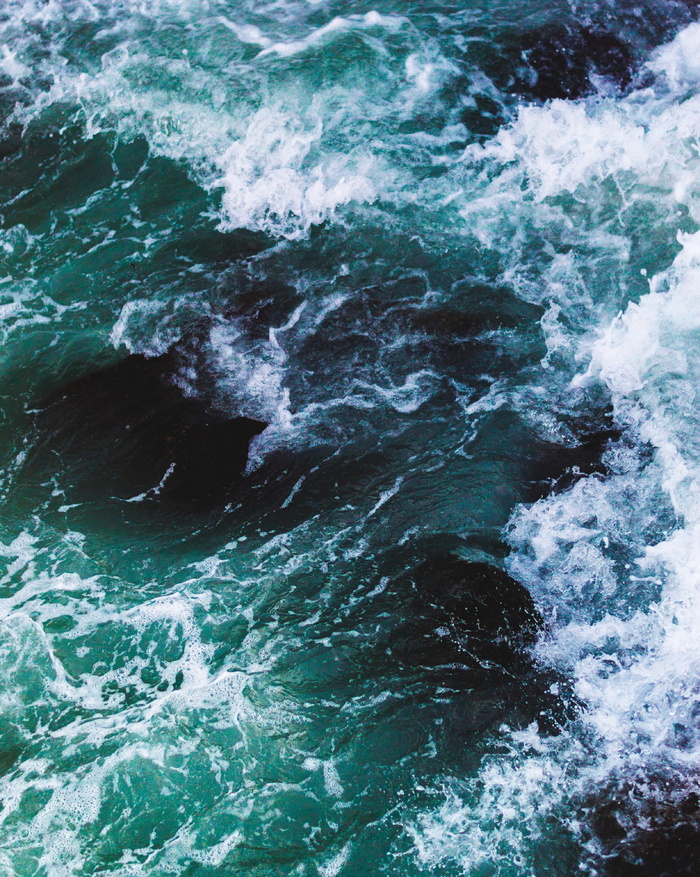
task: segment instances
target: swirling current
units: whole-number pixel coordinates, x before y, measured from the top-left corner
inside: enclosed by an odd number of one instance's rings
[[[0,5],[0,877],[429,877],[656,877],[700,874],[700,27],[694,0],[463,0],[459,3],[385,0],[4,0]]]

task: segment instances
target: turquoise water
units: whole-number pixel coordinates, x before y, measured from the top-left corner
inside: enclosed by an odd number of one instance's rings
[[[697,848],[699,601],[698,290],[700,286],[700,31],[688,4],[446,3],[183,0],[6,0],[0,9],[0,313],[1,375],[0,874],[7,877],[297,875],[302,877],[692,874],[682,855]],[[552,52],[557,71],[581,40],[602,32],[615,41],[607,61],[588,58],[565,94],[547,93],[537,51]],[[239,476],[233,438],[212,445],[210,425],[236,416],[263,422]],[[180,455],[192,453],[203,470],[175,492]],[[605,65],[613,57],[629,65],[622,77]]]

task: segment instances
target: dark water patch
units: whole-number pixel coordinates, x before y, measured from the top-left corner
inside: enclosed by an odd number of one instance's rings
[[[483,416],[477,435],[466,445],[470,458],[461,464],[456,461],[452,462],[452,473],[460,471],[460,479],[465,490],[476,475],[482,483],[479,491],[488,492],[492,514],[499,509],[506,518],[516,503],[531,503],[553,491],[564,491],[586,474],[607,472],[604,455],[611,441],[618,437],[618,431],[607,423],[605,410],[597,412],[592,404],[585,425],[562,418],[562,428],[570,434],[566,442],[546,437],[546,433],[505,406]]]
[[[23,129],[21,125],[15,123],[5,126],[0,135],[0,161],[14,155],[21,149],[22,143]]]
[[[477,140],[484,140],[495,135],[500,128],[507,122],[507,116],[501,103],[490,95],[476,93],[471,98],[468,105],[460,112],[460,120]],[[462,143],[455,143],[455,148],[459,147]]]
[[[631,47],[615,34],[595,28],[573,24],[567,27],[561,26],[528,34],[521,41],[522,64],[516,72],[513,90],[524,97],[540,101],[555,99],[576,99],[592,93],[596,90],[596,79],[602,79],[624,90],[631,84],[634,72],[635,62]]]
[[[535,451],[529,472],[530,486],[528,501],[533,502],[547,495],[561,493],[568,489],[580,479],[593,474],[603,475],[609,470],[603,458],[611,443],[621,440],[621,431],[612,425],[592,432],[585,431],[578,436],[578,443],[569,446],[544,443]]]
[[[185,167],[172,160],[155,155],[140,169],[141,185],[134,191],[133,202],[138,209],[140,220],[148,222],[163,222],[165,218],[187,222],[193,221],[197,215],[207,208],[208,202],[205,193],[188,175]]]
[[[151,358],[135,354],[109,367],[81,378],[45,404],[34,419],[40,438],[28,466],[41,468],[41,461],[60,460],[60,467],[69,474],[68,494],[78,496],[85,493],[132,500],[138,495],[154,501],[223,501],[234,483],[239,479],[247,461],[249,440],[265,428],[265,424],[245,417],[228,417],[214,410],[204,397],[188,394],[178,383],[178,372],[187,367],[185,352],[181,349]]]
[[[533,642],[543,622],[528,591],[499,568],[483,562],[467,561],[448,553],[430,558],[415,569],[412,575],[416,591],[425,604],[441,610],[454,626],[456,639],[463,639],[471,646],[476,640],[479,648],[499,647],[503,645],[521,646]]]
[[[131,139],[118,139],[114,145],[111,154],[117,177],[124,180],[133,180],[144,167],[149,157],[149,144],[145,137],[135,137]]]
[[[189,228],[183,229],[179,238],[171,247],[167,244],[162,247],[160,255],[167,259],[171,254],[190,261],[194,264],[218,271],[229,266],[232,262],[251,257],[261,252],[272,244],[271,240],[263,234],[242,229],[230,232],[213,231],[208,223],[201,222]]]
[[[22,223],[32,234],[47,230],[47,222],[53,211],[75,208],[96,192],[109,187],[114,179],[114,169],[109,153],[109,141],[103,134],[85,141],[82,126],[75,121],[69,107],[64,107],[61,112],[55,107],[53,120],[36,121],[27,126],[22,137],[21,146],[4,166],[0,189],[4,207],[2,211],[4,224],[11,225]]]
[[[544,733],[555,733],[575,716],[578,707],[566,681],[557,674],[539,669],[527,650],[542,632],[544,622],[527,590],[503,571],[497,561],[471,560],[455,552],[470,552],[467,540],[448,534],[435,533],[415,540],[414,544],[386,551],[372,574],[362,566],[370,599],[350,604],[339,611],[347,626],[362,634],[363,656],[356,669],[370,678],[384,678],[390,688],[398,675],[406,686],[416,685],[414,696],[423,709],[445,719],[456,734],[478,733],[505,720],[522,727],[536,720]]]
[[[637,83],[642,64],[652,50],[667,41],[698,16],[697,0],[666,0],[620,6],[601,3],[574,10],[570,8],[533,8],[516,26],[512,20],[505,22],[495,9],[487,25],[474,16],[456,14],[443,21],[443,39],[450,35],[458,48],[456,59],[466,73],[445,88],[444,101],[451,106],[464,105],[460,118],[470,132],[467,139],[491,137],[511,117],[514,109],[512,98],[541,102],[553,99],[576,99],[591,95],[598,91],[624,93]],[[488,87],[476,86],[475,69],[487,76]],[[646,78],[642,77],[637,84],[645,84]]]
[[[490,287],[467,281],[455,284],[453,291],[455,295],[454,299],[433,304],[417,303],[394,306],[387,315],[387,321],[395,321],[396,325],[405,327],[405,331],[422,331],[439,342],[452,343],[459,338],[473,338],[483,333],[505,328],[524,331],[541,317],[541,308],[516,298],[508,289]]]
[[[643,3],[617,4],[599,3],[594,12],[594,25],[618,35],[634,46],[638,56],[649,53],[652,49],[672,39],[678,31],[697,18],[698,4],[695,0],[647,0]]]
[[[245,331],[246,336],[254,341],[269,340],[270,331],[284,325],[292,316],[295,310],[306,302],[303,294],[283,276],[273,272],[271,276],[251,277],[248,265],[244,265],[242,272],[236,271],[231,272],[233,276],[219,278],[220,293],[223,300],[221,317],[224,324],[235,325]],[[238,233],[222,236],[218,245],[222,251],[227,247],[229,237],[237,239]]]
[[[691,777],[651,777],[624,782],[619,785],[602,790],[589,815],[590,823],[595,833],[593,842],[599,854],[592,862],[607,877],[695,877],[698,872],[698,859],[700,855],[700,800]]]
[[[467,708],[461,722],[455,713],[450,720],[453,728],[463,733],[476,730],[478,715],[495,729],[497,721],[523,727],[535,720],[544,734],[556,733],[575,716],[578,707],[564,679],[550,671],[544,672],[533,662],[527,650],[543,631],[544,622],[529,592],[494,563],[466,559],[452,553],[432,553],[404,577],[410,597],[402,614],[403,620],[393,635],[403,643],[402,655],[408,665],[422,665],[433,679],[458,690],[466,686],[475,698],[467,704],[461,697],[460,701]]]

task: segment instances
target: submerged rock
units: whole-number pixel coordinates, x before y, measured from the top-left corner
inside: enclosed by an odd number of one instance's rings
[[[540,101],[555,99],[574,99],[582,97],[595,91],[595,77],[604,79],[623,89],[631,84],[634,68],[634,58],[628,44],[610,32],[580,25],[569,25],[527,35],[521,47],[522,62],[517,69],[512,90],[525,97]]]
[[[502,570],[485,562],[469,561],[453,555],[438,555],[422,563],[413,573],[413,580],[421,600],[443,611],[461,636],[520,645],[533,642],[542,623],[542,619],[528,590]]]
[[[521,656],[522,648],[533,643],[542,624],[542,620],[528,591],[500,569],[487,563],[470,561],[451,554],[437,554],[421,563],[397,581],[397,588],[409,587],[409,593],[402,600],[407,608],[404,623],[395,631],[396,643],[400,642],[404,661],[413,664],[420,663],[426,666],[449,665],[479,668],[492,664],[493,668],[524,669],[530,662]]]
[[[266,423],[245,417],[229,418],[213,409],[206,398],[187,395],[177,383],[177,374],[180,363],[175,351],[156,357],[131,355],[120,362],[76,380],[48,402],[34,417],[40,440],[32,464],[53,463],[67,471],[68,489],[126,499],[222,500],[242,474],[247,461],[250,440],[266,428]]]
[[[556,735],[576,713],[579,705],[566,684],[556,673],[542,670],[531,658],[527,647],[534,643],[543,626],[543,620],[528,591],[499,567],[486,562],[467,560],[451,553],[439,551],[396,579],[385,600],[395,603],[385,614],[402,619],[387,631],[386,650],[390,661],[400,665],[408,675],[419,672],[422,682],[432,679],[435,687],[450,691],[454,708],[441,715],[445,722],[444,733],[461,738],[495,729],[503,722],[523,728],[535,721],[544,736]]]
[[[597,847],[597,865],[606,877],[694,877],[699,873],[700,849],[700,798],[693,788],[694,782],[653,778],[640,781],[623,783],[620,787],[603,794],[590,808],[590,820],[595,836],[592,846]]]

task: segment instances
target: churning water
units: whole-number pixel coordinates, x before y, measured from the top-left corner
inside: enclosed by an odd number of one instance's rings
[[[700,824],[700,34],[692,0],[509,0],[417,3],[333,0],[4,0],[0,6],[0,394],[0,603],[0,876],[413,877],[697,874]]]

